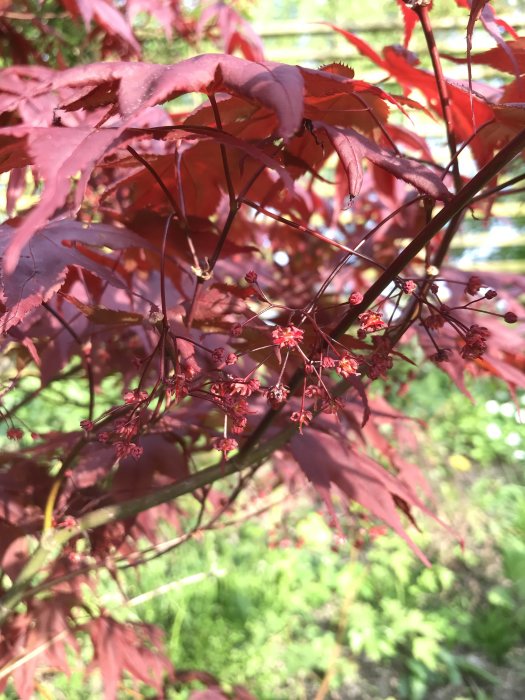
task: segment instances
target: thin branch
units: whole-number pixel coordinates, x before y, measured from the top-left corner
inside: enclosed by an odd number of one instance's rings
[[[525,179],[525,172],[501,183],[498,185],[483,192],[476,196],[471,200],[471,204],[484,199],[498,193],[503,190],[512,185],[522,181]],[[523,188],[517,188],[508,192],[501,193],[507,195],[521,193],[523,190]]]
[[[181,220],[183,219],[179,206],[174,197],[164,183],[162,179],[153,166],[131,146],[128,144],[127,149],[133,156],[136,159],[149,171],[162,190],[171,206],[174,214]]]
[[[285,445],[295,432],[295,426],[289,426],[246,456],[237,455],[227,462],[222,461],[215,465],[197,472],[178,482],[141,497],[97,509],[79,518],[74,526],[44,531],[39,545],[22,570],[13,585],[0,600],[0,625],[6,620],[19,602],[24,599],[26,590],[30,587],[32,579],[47,564],[55,559],[65,544],[75,537],[89,530],[120,520],[132,517],[139,513],[187,494],[223,479],[224,477],[261,464],[271,456],[274,451]]]
[[[426,6],[416,5],[413,9],[419,17],[426,41],[433,68],[434,75],[436,80],[440,103],[445,123],[447,136],[447,140],[452,161],[452,166],[455,188],[457,193],[461,188],[461,177],[456,156],[457,147],[455,133],[454,123],[447,83],[442,69],[440,55],[435,40],[430,20],[428,9]]]
[[[229,197],[230,209],[236,209],[236,197],[231,176],[225,144],[219,144],[227,188],[228,195]],[[213,111],[217,129],[222,132],[224,131],[222,125],[219,109],[214,95],[207,95]]]
[[[381,269],[385,269],[383,265],[365,255],[357,252],[357,248],[363,244],[364,240],[360,242],[355,249],[349,247],[325,236],[316,230],[274,213],[262,206],[250,200],[243,198],[241,202],[270,218],[286,225],[296,230],[307,233],[321,241],[347,253],[351,256],[355,256]]]
[[[80,352],[84,360],[88,380],[89,390],[89,403],[88,416],[89,420],[93,420],[95,397],[95,383],[90,354],[89,354],[84,350],[82,341],[76,332],[69,323],[65,320],[63,316],[54,309],[46,302],[42,302],[42,306],[52,315],[55,317],[64,328],[73,338],[79,346]]]

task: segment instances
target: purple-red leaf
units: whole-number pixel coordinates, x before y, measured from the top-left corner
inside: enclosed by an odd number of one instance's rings
[[[9,246],[4,252],[4,271],[9,274],[15,269],[23,248],[37,230],[47,222],[64,204],[71,188],[71,179],[80,171],[81,175],[75,189],[72,211],[76,212],[80,206],[91,171],[99,159],[105,154],[115,137],[113,130],[94,130],[87,128],[64,129],[56,127],[31,128],[23,125],[1,130],[8,135],[26,139],[28,152],[45,183],[44,191],[36,207],[26,216],[21,224],[12,235]]]
[[[92,640],[94,651],[94,658],[91,666],[95,665],[101,669],[105,700],[116,700],[123,671],[128,671],[136,678],[155,689],[158,693],[162,693],[164,675],[172,675],[172,665],[160,649],[162,642],[160,631],[151,625],[132,623],[119,623],[107,616],[102,616],[88,622],[86,626]]]
[[[63,245],[63,241],[77,241],[87,245],[98,247],[107,246],[113,249],[147,246],[147,242],[131,232],[104,224],[85,225],[76,221],[62,219],[51,223],[39,232],[22,250],[17,267],[11,274],[7,274],[3,266],[2,284],[3,298],[6,310],[0,321],[0,328],[4,332],[21,321],[29,312],[52,297],[62,286],[65,280],[67,267],[71,265],[77,265],[88,270],[115,287],[126,289],[126,286],[111,269],[83,254],[74,247]],[[0,257],[4,256],[19,231],[13,227],[5,224],[0,227]]]
[[[428,514],[432,515],[413,490],[366,455],[358,453],[349,445],[329,434],[310,428],[304,435],[295,437],[291,443],[291,451],[300,466],[333,512],[332,499],[330,493],[332,485],[336,485],[348,500],[357,502],[387,524],[404,539],[423,562],[429,566],[428,559],[408,535],[400,519],[394,498],[400,499],[410,506],[415,506]]]
[[[415,187],[420,191],[438,200],[448,200],[452,196],[439,176],[429,168],[412,159],[394,154],[382,148],[369,139],[350,128],[346,129],[325,125],[321,122],[315,122],[314,127],[325,132],[335,150],[338,154],[345,169],[348,179],[350,196],[355,197],[359,192],[362,181],[362,173],[360,161],[363,157],[399,178],[404,180]]]

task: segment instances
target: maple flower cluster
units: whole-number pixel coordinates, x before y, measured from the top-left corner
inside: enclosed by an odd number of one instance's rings
[[[24,434],[24,433],[22,429],[14,427],[12,427],[7,430],[7,435],[8,439],[15,441],[21,440]]]
[[[286,348],[295,348],[304,339],[304,331],[292,325],[285,327],[278,326],[272,331],[273,344]]]
[[[283,360],[278,355],[281,367],[277,381],[265,387],[255,375],[261,364],[251,369],[247,376],[235,376],[229,373],[246,351],[229,352],[222,346],[208,351],[213,369],[211,379],[206,377],[194,357],[181,361],[173,375],[162,379],[162,388],[168,406],[173,400],[176,405],[189,395],[205,397],[219,408],[224,418],[223,435],[212,439],[212,445],[227,460],[232,452],[239,447],[237,437],[247,431],[249,416],[257,413],[257,396],[263,395],[272,409],[279,410],[290,398],[291,390],[283,381],[288,362],[293,360],[292,350],[302,356],[302,367],[305,377],[300,406],[291,408],[288,419],[297,425],[300,435],[311,422],[316,412],[338,414],[344,407],[342,399],[331,396],[330,386],[336,375],[345,380],[361,375],[371,380],[386,377],[393,364],[393,345],[388,336],[380,333],[389,327],[380,304],[358,315],[357,339],[369,341],[360,347],[365,351],[358,354],[343,348],[338,341],[332,342],[317,325],[317,321],[306,312],[302,312],[300,324],[275,325],[270,332],[270,347],[288,350]],[[492,300],[498,293],[490,289],[462,306],[450,307],[440,302],[438,284],[432,283],[429,291],[436,296],[438,304],[422,301],[428,314],[420,318],[429,335],[450,323],[464,343],[459,353],[466,360],[479,359],[486,351],[490,333],[486,327],[476,324],[467,327],[455,312],[465,310],[473,311],[472,306],[483,299]],[[124,405],[130,407],[127,416],[118,418],[108,430],[99,431],[96,437],[101,442],[111,443],[118,459],[130,456],[137,459],[142,455],[142,447],[136,443],[143,421],[138,415],[146,410],[151,396],[141,389],[133,389],[123,395]],[[257,289],[258,299],[272,305],[259,285],[257,273],[250,271],[243,277],[248,284]],[[464,288],[466,295],[477,296],[484,285],[480,277],[472,276]],[[412,280],[396,281],[402,294],[413,295],[418,292],[418,284]],[[230,332],[233,338],[240,337],[247,324],[259,317],[258,313],[240,323],[234,323]],[[449,361],[452,350],[441,348],[433,340],[436,350],[431,359],[437,362]],[[347,302],[350,307],[362,304],[364,298],[362,292],[352,291]],[[305,344],[305,330],[299,326],[309,321],[312,339],[310,349]],[[85,420],[80,423],[87,432],[96,432],[94,421]],[[517,320],[515,314],[508,312],[503,316],[509,324]],[[325,375],[331,371],[335,374],[330,379]]]
[[[228,456],[231,451],[237,449],[238,445],[237,439],[223,437],[215,440],[214,445],[215,449],[222,453],[225,460],[228,460]]]
[[[349,376],[358,374],[359,363],[357,359],[346,352],[339,360],[337,364],[336,371],[338,374],[344,378],[348,378]]]
[[[119,410],[126,409],[127,415],[120,417],[113,421],[111,429],[99,431],[96,435],[97,442],[104,444],[110,444],[114,447],[117,460],[129,457],[137,459],[143,455],[143,447],[137,444],[135,440],[139,434],[140,428],[139,412],[150,398],[148,392],[139,389],[135,389],[123,393],[124,405],[114,407],[104,414],[106,421],[115,410]],[[94,433],[97,428],[96,422],[90,419],[82,419],[79,426],[87,433]]]
[[[380,313],[372,310],[368,310],[358,316],[360,323],[360,327],[358,330],[358,338],[363,339],[369,334],[384,330],[387,326]]]
[[[480,359],[487,351],[490,332],[487,327],[477,324],[473,324],[468,327],[464,324],[461,318],[454,313],[455,311],[474,310],[473,306],[483,300],[491,301],[499,295],[495,289],[488,289],[484,293],[466,304],[452,308],[443,303],[438,307],[429,305],[429,315],[422,319],[422,323],[428,331],[437,331],[449,323],[464,343],[458,351],[462,358],[467,361]],[[485,285],[479,276],[473,275],[468,280],[464,290],[465,295],[475,297],[480,294],[481,290]],[[436,352],[430,356],[431,360],[437,363],[445,362],[451,359],[452,350],[448,348],[439,348],[430,333],[429,334],[436,348]],[[486,313],[503,318],[506,323],[515,323],[517,319],[516,313],[509,311],[503,314],[481,309],[477,313]],[[433,284],[431,288],[432,292],[437,295],[438,291],[437,285]]]
[[[490,335],[490,333],[487,328],[474,324],[469,328],[465,337],[465,344],[461,350],[461,356],[466,360],[472,360],[481,358],[487,349],[487,340]]]

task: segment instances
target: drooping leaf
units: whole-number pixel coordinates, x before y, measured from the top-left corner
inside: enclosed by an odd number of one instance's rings
[[[303,435],[295,437],[291,443],[291,451],[301,468],[326,502],[329,508],[333,511],[332,499],[330,493],[332,485],[336,486],[349,501],[355,501],[371,512],[376,517],[382,520],[401,536],[424,563],[430,565],[427,558],[406,532],[399,515],[394,498],[396,497],[428,514],[431,514],[412,489],[367,456],[358,452],[348,444],[332,435],[315,429],[311,429]]]
[[[69,294],[62,293],[61,297],[73,304],[77,308],[92,322],[96,324],[107,325],[141,325],[145,320],[142,314],[129,311],[110,309],[100,306],[92,306],[84,303]]]
[[[210,94],[225,92],[267,107],[271,112],[276,114],[278,122],[277,134],[285,138],[291,137],[300,126],[303,113],[303,80],[299,68],[280,63],[266,62],[255,63],[232,56],[217,54],[205,54],[168,66],[140,63],[95,64],[71,69],[57,76],[52,85],[56,89],[67,87],[78,92],[78,99],[74,97],[62,106],[68,110],[75,110],[88,105],[92,108],[96,105],[118,104],[122,118],[129,119],[153,105],[160,104],[184,94],[195,92]],[[96,86],[86,94],[86,86]]]
[[[21,321],[29,312],[52,297],[63,286],[68,266],[77,265],[88,270],[115,287],[126,289],[126,284],[110,269],[113,265],[110,259],[107,266],[86,256],[74,247],[64,245],[63,242],[76,241],[86,245],[98,247],[107,246],[115,250],[135,246],[146,246],[147,242],[131,232],[104,224],[88,226],[76,221],[61,219],[51,223],[43,229],[22,249],[20,259],[14,272],[7,274],[4,261],[2,287],[6,309],[0,320],[0,326],[4,332]],[[5,223],[0,228],[0,257],[5,255],[17,233],[17,229]]]
[[[350,196],[354,197],[358,194],[362,180],[360,161],[363,156],[375,164],[416,187],[420,191],[438,200],[448,200],[451,195],[439,176],[427,167],[413,160],[390,153],[354,130],[325,126],[321,123],[314,123],[315,128],[324,131],[341,159],[348,177]]]
[[[32,162],[38,169],[45,182],[44,192],[36,207],[27,215],[12,234],[9,247],[3,251],[4,258],[3,269],[9,275],[15,268],[22,250],[38,228],[44,225],[63,205],[71,189],[71,178],[81,170],[82,174],[75,188],[74,197],[73,214],[80,206],[90,174],[97,161],[105,154],[114,139],[114,133],[110,130],[101,130],[95,131],[86,128],[66,129],[55,127],[32,128],[24,126],[19,126],[1,132],[27,141],[26,147]]]
[[[404,27],[404,47],[408,48],[413,31],[418,19],[416,12],[411,8],[407,4],[404,0],[396,0],[399,8],[400,8],[403,17]]]
[[[101,669],[105,700],[116,700],[120,682],[125,671],[157,691],[162,692],[164,676],[172,674],[172,665],[160,649],[162,642],[160,631],[151,625],[132,623],[120,623],[107,616],[102,616],[89,621],[86,626],[92,641],[94,650],[94,659],[91,666],[95,664]]]
[[[457,5],[464,8],[470,9],[466,35],[467,45],[467,51],[466,60],[468,68],[469,89],[472,90],[471,54],[472,48],[472,38],[476,21],[480,19],[486,31],[496,42],[505,54],[512,65],[516,76],[519,80],[519,67],[513,53],[502,38],[498,25],[502,26],[502,24],[496,17],[493,9],[490,5],[488,0],[456,0]],[[511,32],[514,38],[518,38],[514,30],[505,23],[503,23],[504,28]]]

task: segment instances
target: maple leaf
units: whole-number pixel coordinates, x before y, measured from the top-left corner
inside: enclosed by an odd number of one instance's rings
[[[122,15],[113,5],[109,0],[60,0],[66,9],[70,12],[73,17],[80,15],[88,29],[93,19],[106,31],[111,35],[117,36],[128,45],[135,53],[139,54],[141,50],[138,42],[134,35],[130,26]]]
[[[353,33],[338,27],[330,22],[322,22],[340,34],[350,43],[357,48],[360,53],[374,62],[378,67],[382,68],[388,72],[388,66],[385,62],[369,44],[357,36]]]
[[[50,223],[35,236],[21,251],[22,255],[14,272],[10,274],[5,274],[5,264],[2,284],[4,301],[6,309],[0,321],[1,328],[4,332],[21,321],[30,311],[49,299],[61,288],[64,283],[68,266],[77,265],[88,270],[115,287],[126,289],[126,284],[109,268],[114,263],[108,258],[108,267],[88,257],[74,247],[63,245],[64,241],[77,241],[89,246],[101,247],[106,246],[116,249],[146,246],[147,242],[134,233],[105,224],[96,224],[89,226],[76,221],[62,219]],[[0,256],[4,256],[18,230],[6,223],[0,227]]]
[[[28,612],[27,621],[32,620],[31,624],[21,625],[21,629],[15,643],[14,656],[22,655],[25,659],[25,663],[17,666],[13,671],[12,676],[15,688],[21,698],[29,698],[33,696],[37,668],[41,666],[48,667],[69,673],[69,667],[66,655],[66,644],[72,646],[78,654],[78,645],[73,632],[70,627],[71,609],[74,605],[78,605],[80,601],[74,594],[55,591],[53,595],[53,605],[49,605],[47,600],[32,600],[28,606]]]
[[[454,130],[461,140],[467,140],[478,163],[483,166],[492,156],[494,145],[486,142],[486,135],[472,137],[473,124],[482,125],[492,121],[494,117],[494,111],[484,99],[465,88],[459,82],[447,81]],[[435,79],[433,74],[417,67],[418,61],[414,61],[412,55],[400,47],[388,46],[383,49],[383,54],[388,65],[389,71],[404,88],[408,92],[417,89],[423,93],[431,110],[438,113],[442,118],[439,96]]]
[[[136,678],[152,687],[160,694],[162,690],[164,677],[173,673],[170,661],[160,650],[162,643],[161,632],[152,625],[133,623],[119,623],[109,616],[103,615],[88,622],[85,626],[93,642],[94,656],[87,673],[94,667],[100,668],[103,680],[105,700],[115,700],[124,671],[128,671]]]
[[[291,443],[291,452],[306,475],[326,502],[331,513],[335,517],[330,491],[332,484],[337,486],[348,500],[357,502],[388,525],[403,538],[422,561],[429,566],[429,561],[407,533],[402,524],[393,497],[398,497],[410,505],[418,508],[440,522],[426,507],[409,485],[405,484],[388,472],[376,462],[367,456],[358,452],[339,438],[315,429],[311,429],[302,436],[294,438]]]
[[[73,304],[77,308],[92,322],[96,324],[107,325],[141,325],[145,320],[144,316],[140,313],[121,310],[111,309],[101,306],[95,306],[83,303],[74,297],[63,292],[60,296]]]
[[[418,19],[417,15],[414,10],[408,7],[404,0],[396,0],[399,8],[400,8],[403,17],[404,27],[404,47],[408,48],[413,31]]]
[[[57,75],[50,86],[54,89],[70,88],[72,97],[62,107],[67,110],[114,103],[125,120],[137,115],[147,108],[173,99],[183,94],[198,92],[209,94],[225,92],[266,107],[277,116],[278,123],[277,134],[285,138],[291,137],[300,127],[303,115],[303,77],[298,67],[272,62],[251,62],[234,56],[217,54],[202,54],[170,66],[141,63],[94,64],[70,69]],[[92,89],[86,93],[86,86]],[[79,94],[75,98],[75,88]]]
[[[501,36],[501,32],[497,25],[509,32],[515,39],[519,39],[517,33],[506,23],[496,17],[493,8],[488,4],[490,0],[455,0],[457,5],[463,8],[470,9],[466,35],[467,41],[467,53],[466,60],[468,68],[468,72],[469,88],[472,89],[471,59],[472,43],[472,38],[476,21],[480,19],[486,31],[496,42],[507,56],[513,66],[515,75],[519,79],[520,72],[518,64],[511,50]]]
[[[525,37],[518,37],[517,39],[504,42],[506,49],[501,46],[496,47],[485,51],[470,55],[470,59],[458,56],[453,56],[445,53],[441,55],[454,63],[462,64],[467,63],[469,59],[472,64],[486,65],[498,70],[510,73],[516,73],[516,65],[520,75],[525,73]],[[509,50],[512,58],[509,55]]]
[[[202,33],[207,24],[211,23],[213,28],[218,28],[219,42],[226,54],[233,54],[238,47],[246,59],[253,61],[264,61],[264,51],[261,39],[246,20],[231,6],[222,2],[217,2],[206,7],[202,12],[197,25],[197,31]]]
[[[69,89],[69,96],[73,95],[62,108],[67,111],[110,105],[113,101],[123,117],[119,127],[113,129],[78,126],[72,128],[19,126],[0,129],[0,138],[11,140],[0,152],[5,167],[21,167],[33,162],[45,182],[44,192],[37,205],[24,219],[5,254],[4,269],[12,273],[24,244],[64,204],[71,189],[71,178],[81,171],[81,176],[74,189],[72,211],[77,211],[82,201],[87,183],[95,166],[107,153],[121,142],[123,129],[150,107],[189,92],[229,92],[267,107],[276,114],[279,124],[277,133],[287,139],[300,127],[303,114],[303,80],[301,72],[297,67],[268,62],[254,63],[231,56],[202,55],[172,66],[145,64],[99,64],[63,71],[37,92]],[[214,139],[235,141],[233,136],[216,134]],[[236,145],[254,153],[254,147],[237,141]],[[290,187],[288,174],[281,167],[280,171]],[[269,160],[264,154],[258,153],[259,158]],[[15,156],[17,150],[23,153]]]
[[[167,2],[163,0],[127,0],[126,5],[126,15],[130,26],[133,26],[135,18],[142,13],[148,14],[156,19],[160,29],[161,27],[164,32],[168,40],[173,40],[174,29],[178,35],[185,35],[191,31],[192,23],[184,21],[180,11],[180,7],[177,1],[171,2]]]
[[[20,225],[12,234],[8,248],[4,250],[4,271],[10,273],[14,270],[22,250],[38,228],[48,221],[64,203],[71,189],[71,178],[79,171],[83,172],[74,190],[74,203],[72,209],[76,212],[80,206],[89,177],[96,163],[110,147],[115,137],[115,133],[109,130],[94,131],[89,128],[64,129],[56,127],[41,127],[18,126],[1,130],[1,135],[12,136],[24,141],[25,147],[45,182],[44,191],[36,207],[25,217]]]
[[[390,153],[359,133],[349,128],[344,129],[325,125],[321,122],[314,122],[314,128],[320,132],[324,132],[341,159],[348,179],[350,196],[354,197],[359,193],[363,178],[361,162],[363,156],[373,163],[411,184],[421,191],[438,200],[448,200],[451,195],[439,176],[427,167],[409,158]]]

